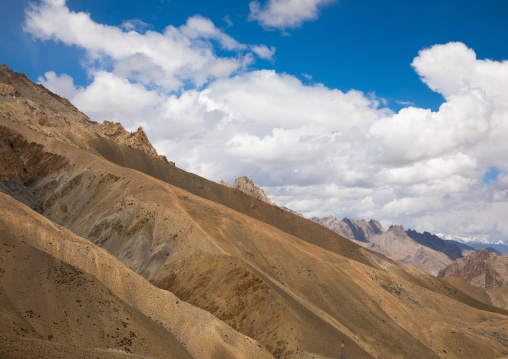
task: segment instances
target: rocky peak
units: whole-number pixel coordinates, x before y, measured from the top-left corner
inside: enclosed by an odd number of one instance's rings
[[[384,228],[383,227],[379,221],[374,219],[370,219],[372,220],[369,220],[369,224],[374,234],[380,234],[384,232]]]
[[[389,227],[388,232],[392,232],[394,236],[399,237],[406,237],[407,235],[402,225],[393,225]]]
[[[355,239],[362,242],[367,242],[367,237],[370,233],[369,229],[370,229],[366,221],[364,220],[356,220],[345,217],[342,221],[348,226],[350,231],[351,231],[353,238],[351,239]]]
[[[224,181],[221,181],[220,184],[228,187],[237,189],[251,196],[271,205],[275,205],[275,203],[271,201],[260,187],[256,186],[252,180],[245,176],[241,177],[238,177],[235,181],[234,185],[232,186],[228,183]]]
[[[7,65],[3,64],[0,68],[0,104],[4,105],[5,110],[3,115],[14,122],[51,137],[57,138],[65,142],[78,144],[78,147],[87,148],[87,138],[94,133],[100,136],[131,147],[136,148],[151,155],[165,160],[165,156],[159,156],[151,144],[146,134],[140,126],[136,132],[131,133],[125,130],[121,124],[107,121],[101,124],[91,120],[72,105],[69,101],[50,91],[42,85],[33,83],[23,74],[12,71]]]
[[[83,126],[90,125],[91,122],[87,116],[79,112],[67,99],[63,98],[47,89],[43,85],[32,83],[24,74],[15,72],[6,65],[4,63],[0,68],[0,96],[13,96],[21,100],[32,104],[36,103],[38,108],[43,108],[50,109],[52,113],[59,114],[64,116],[73,115],[74,119]]]
[[[118,143],[126,145],[130,147],[138,149],[155,157],[158,157],[167,162],[166,157],[162,155],[160,157],[150,142],[146,134],[141,126],[139,126],[136,132],[127,132],[120,123],[115,123],[107,120],[100,124],[95,125],[95,132],[101,136],[112,140]]]
[[[485,248],[482,248],[478,249],[470,255],[471,260],[472,259],[479,260],[488,260],[491,256],[493,259],[498,256],[494,253],[489,253],[489,251]]]
[[[124,128],[120,123],[116,123],[105,120],[102,124],[97,124],[96,128],[95,129],[97,133],[103,137],[105,137],[111,139],[115,141],[123,137],[126,137],[127,132]]]
[[[148,139],[146,134],[141,126],[139,126],[136,132],[131,133],[126,142],[128,146],[139,149],[154,156],[158,156],[157,152]]]

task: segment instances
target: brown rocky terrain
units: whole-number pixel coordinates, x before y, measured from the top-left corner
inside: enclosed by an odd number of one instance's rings
[[[0,310],[5,328],[0,339],[19,349],[24,343],[54,351],[59,345],[75,347],[77,351],[97,350],[103,355],[110,348],[125,351],[126,347],[139,356],[159,356],[151,341],[158,335],[167,338],[169,347],[159,349],[170,355],[189,355],[195,358],[339,358],[341,339],[346,341],[346,356],[353,358],[409,358],[418,353],[427,358],[454,358],[469,357],[502,358],[508,356],[508,312],[475,298],[449,283],[362,247],[324,227],[236,190],[212,182],[181,170],[148,153],[100,135],[92,128],[97,126],[59,97],[2,67],[0,81],[13,87],[15,93],[0,97],[0,168],[1,238],[10,252],[2,257],[0,276],[10,279],[1,282],[3,294]],[[36,124],[21,104],[21,100],[43,110],[51,126]],[[129,338],[131,329],[138,338],[129,346],[115,340]],[[84,301],[83,284],[90,291],[90,301]],[[65,116],[69,124],[58,122],[58,115]],[[56,323],[51,322],[53,314],[60,311]],[[66,268],[60,278],[57,268]],[[120,320],[135,324],[124,327]],[[92,303],[106,302],[92,309]],[[35,304],[38,295],[45,300]]]
[[[109,121],[105,121],[101,124],[97,124],[94,129],[96,133],[103,137],[111,139],[117,143],[124,144],[130,147],[138,149],[155,157],[159,157],[167,162],[165,155],[158,156],[157,152],[148,139],[148,138],[141,125],[136,132],[127,132],[120,123],[114,123]]]
[[[97,137],[113,140],[117,143],[138,149],[157,158],[167,161],[166,156],[159,156],[149,141],[144,130],[140,126],[137,131],[132,133],[125,130],[121,124],[105,121],[101,124],[90,120],[87,116],[78,111],[69,101],[47,90],[40,85],[35,85],[22,74],[13,72],[5,64],[0,67],[0,93],[2,105],[0,109],[2,115],[17,123],[21,124],[39,132],[90,151],[95,152],[94,147],[89,145]]]
[[[489,297],[492,304],[502,308],[508,309],[508,258],[499,256],[495,253],[489,253],[487,249],[481,248],[463,258],[458,259],[439,272],[438,277],[442,278],[449,277],[456,277],[476,287],[484,288],[486,293]]]
[[[501,257],[494,253],[489,253],[486,249],[482,248],[463,258],[458,259],[439,272],[438,277],[448,277],[453,276],[458,277],[466,282],[478,287],[489,289],[497,288],[508,285],[508,258]]]
[[[230,188],[234,188],[239,190],[249,195],[266,203],[270,204],[275,205],[275,203],[271,201],[260,187],[256,186],[252,180],[245,176],[237,178],[232,186],[228,183],[224,181],[221,181],[220,184]]]
[[[62,344],[45,340],[15,335],[4,334],[0,333],[0,354],[3,359],[21,359],[40,358],[63,359],[75,358],[86,359],[154,359],[152,357],[129,353],[116,349],[86,348]]]
[[[171,293],[154,287],[107,252],[88,241],[57,225],[4,194],[0,192],[0,245],[3,249],[0,253],[0,318],[0,330],[9,345],[0,347],[1,358],[16,356],[9,349],[15,352],[22,350],[12,336],[45,340],[50,343],[29,340],[28,350],[42,346],[51,352],[55,342],[70,350],[69,346],[76,346],[79,355],[85,348],[115,349],[107,352],[98,350],[104,357],[110,352],[138,353],[144,356],[166,358],[214,358],[218,356],[236,358],[246,354],[253,357],[271,357],[251,340],[241,335],[208,313],[179,300]]]

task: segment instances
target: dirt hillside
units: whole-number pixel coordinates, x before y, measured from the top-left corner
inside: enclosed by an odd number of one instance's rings
[[[60,227],[4,194],[0,193],[0,244],[3,250],[0,254],[1,315],[0,331],[7,334],[46,340],[50,342],[81,347],[111,349],[153,357],[168,358],[215,358],[219,355],[225,358],[266,358],[271,356],[251,339],[243,336],[208,313],[180,300],[171,293],[157,288],[128,268],[106,251]]]

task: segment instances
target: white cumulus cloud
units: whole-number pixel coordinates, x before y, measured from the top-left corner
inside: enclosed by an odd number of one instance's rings
[[[275,53],[275,47],[273,47],[273,46],[269,48],[265,45],[260,45],[256,46],[252,46],[251,49],[254,53],[260,57],[260,58],[268,60],[272,60]]]
[[[309,21],[317,19],[320,8],[333,2],[335,0],[268,0],[263,6],[257,1],[253,1],[249,3],[250,13],[248,19],[258,21],[262,27],[283,29],[300,27],[303,22]]]
[[[229,76],[251,61],[251,53],[245,53],[250,46],[241,44],[214,26],[210,20],[198,15],[189,18],[185,24],[179,27],[168,25],[162,33],[149,30],[142,34],[133,30],[135,26],[132,22],[123,25],[130,31],[125,31],[118,27],[100,24],[93,21],[87,13],[70,11],[63,0],[43,0],[39,5],[32,4],[27,10],[24,30],[37,39],[60,41],[67,45],[73,45],[85,49],[90,59],[119,64],[124,75],[131,75],[138,79],[142,76],[148,81],[169,91],[179,90],[189,81],[200,87],[212,79]],[[216,55],[211,41],[215,41],[224,49],[236,52],[231,57],[220,57]],[[262,45],[254,45],[255,53],[259,53]],[[266,50],[262,57],[267,58]],[[134,66],[140,62],[142,66]]]
[[[39,76],[38,81],[42,84],[47,88],[63,97],[70,99],[74,98],[78,91],[75,85],[72,77],[66,74],[58,75],[53,71],[49,71],[44,74],[44,76]]]
[[[437,111],[410,106],[396,112],[385,108],[382,100],[355,90],[344,92],[320,84],[306,85],[295,76],[270,70],[249,70],[248,65],[255,58],[273,59],[275,49],[264,45],[244,45],[215,27],[209,19],[194,15],[181,27],[168,26],[162,33],[149,30],[143,34],[93,22],[89,14],[70,11],[62,0],[46,0],[27,9],[25,29],[36,39],[58,41],[85,49],[88,58],[83,60],[93,80],[88,86],[76,88],[70,75],[48,72],[38,80],[56,93],[67,97],[94,120],[120,121],[130,130],[142,124],[157,149],[182,168],[216,181],[223,179],[231,183],[237,176],[249,175],[277,203],[312,216],[335,215],[339,217],[372,218],[430,232],[504,239],[508,238],[506,215],[508,204],[508,62],[478,59],[474,51],[461,43],[448,43],[421,50],[412,63],[416,72],[431,89],[443,95],[444,101]],[[251,5],[252,15],[266,27],[290,28],[315,17],[326,1],[293,1],[285,0]],[[500,172],[496,180],[488,184],[482,182],[485,173],[494,167]],[[230,57],[218,57],[216,48],[232,52]]]

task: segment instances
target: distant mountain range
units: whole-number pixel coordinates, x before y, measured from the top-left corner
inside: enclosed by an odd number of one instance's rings
[[[474,248],[465,244],[453,241],[445,241],[437,236],[427,232],[420,233],[410,229],[406,230],[401,226],[391,226],[386,232],[383,228],[379,221],[371,219],[370,221],[347,218],[340,220],[332,216],[321,218],[311,218],[311,220],[324,226],[347,238],[355,241],[359,244],[365,247],[383,254],[392,259],[400,262],[414,266],[431,274],[436,275],[443,268],[454,260],[463,256],[463,251],[473,251]]]
[[[477,249],[480,248],[489,248],[497,250],[504,253],[508,253],[508,241],[498,241],[494,243],[484,238],[475,237],[457,236],[448,235],[442,234],[436,234],[445,240],[451,240],[456,242],[465,243],[472,247]]]
[[[475,249],[484,248],[486,248],[489,252],[504,253],[508,253],[508,245],[503,242],[499,243],[474,242],[470,242],[462,243],[457,241],[445,240],[445,242],[449,242],[460,243],[466,245]]]

